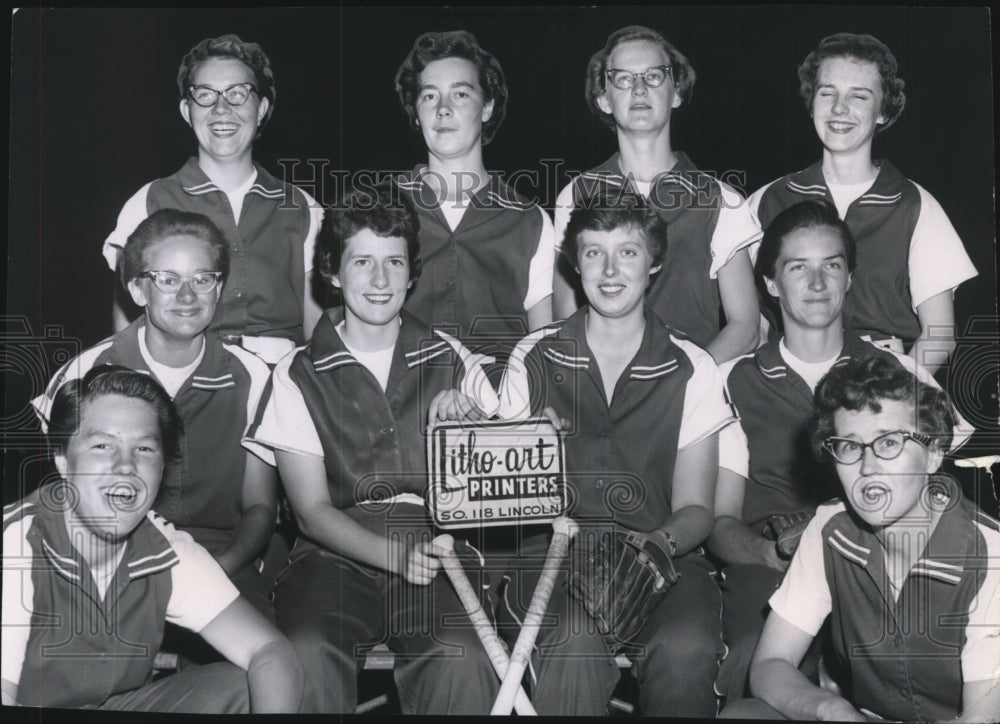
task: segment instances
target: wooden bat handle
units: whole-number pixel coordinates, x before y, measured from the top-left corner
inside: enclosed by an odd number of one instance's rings
[[[577,530],[576,524],[570,518],[560,517],[553,521],[554,534],[547,553],[543,568],[510,658],[511,659],[490,715],[509,715],[512,709],[517,688],[526,669],[536,639],[540,630],[541,622],[551,596],[560,565],[566,554],[570,540]]]
[[[466,612],[469,617],[498,676],[502,681],[508,668],[509,660],[507,653],[482,607],[481,603],[465,573],[463,566],[454,551],[454,540],[451,535],[445,534],[434,539],[431,543],[443,551],[439,558]],[[521,716],[537,715],[522,686],[518,686],[513,699],[513,708]]]

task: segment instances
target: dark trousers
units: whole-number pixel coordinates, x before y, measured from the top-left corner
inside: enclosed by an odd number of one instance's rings
[[[789,719],[761,699],[748,698],[738,700],[726,706],[720,714],[719,718],[727,719],[754,720],[785,720]]]
[[[648,620],[636,639],[625,652],[634,663],[634,672],[639,685],[639,701],[642,715],[654,716],[714,718],[718,704],[713,686],[723,650],[720,619],[721,595],[711,575],[712,566],[701,554],[691,553],[674,561],[680,578]],[[566,592],[567,567],[565,563],[554,588],[532,658],[532,673],[536,676],[532,700],[540,715],[603,715],[620,675],[607,643],[581,605]],[[513,644],[534,590],[544,558],[544,551],[527,551],[513,561],[505,594],[498,616],[504,637]]]
[[[769,611],[768,600],[780,584],[784,574],[770,567],[761,565],[733,565],[722,570],[719,585],[722,595],[723,607],[722,611],[723,635],[728,651],[720,669],[716,686],[719,693],[731,702],[749,696],[748,677],[750,663]]]
[[[206,714],[236,714],[249,712],[249,692],[246,672],[231,663],[222,662],[185,670],[158,680],[136,690],[114,695],[98,708],[105,710],[114,710]]]
[[[728,651],[721,665],[716,685],[718,691],[729,703],[749,697],[749,674],[750,664],[770,609],[768,603],[770,597],[779,586],[784,577],[784,573],[763,565],[734,565],[722,570],[719,586],[722,593],[723,609],[722,613],[723,635]],[[817,636],[800,665],[799,670],[812,681],[818,681],[818,666],[823,640],[823,636]]]
[[[311,551],[296,560],[279,575],[275,592],[275,606],[278,626],[289,637],[306,671],[306,690],[301,712],[352,713],[356,710],[358,653],[365,647],[384,642],[396,653],[395,677],[403,713],[487,715],[500,683],[468,618],[443,571],[427,586],[410,585],[401,577],[359,565],[324,551]],[[470,572],[475,587],[477,578]]]

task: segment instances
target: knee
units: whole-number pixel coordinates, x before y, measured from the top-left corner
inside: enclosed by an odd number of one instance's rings
[[[646,640],[649,657],[674,662],[675,666],[682,670],[689,670],[700,665],[715,667],[722,653],[721,637],[719,627],[712,620],[689,621],[683,626],[671,625],[662,627]]]
[[[718,718],[747,720],[752,719],[775,719],[780,720],[786,718],[763,701],[755,698],[736,700],[729,704],[719,713]]]
[[[669,596],[654,613],[647,625],[653,627],[650,638],[673,648],[707,648],[713,651],[720,646],[722,635],[722,621],[719,608],[704,600],[679,597],[672,601]]]
[[[439,632],[435,632],[433,645],[427,655],[436,660],[438,664],[454,671],[454,675],[460,678],[467,675],[475,678],[481,670],[492,672],[492,665],[476,632],[471,628],[449,628]]]
[[[244,714],[250,712],[250,694],[246,672],[239,667],[228,662],[220,662],[198,667],[198,677],[201,684],[207,690],[212,692],[213,700],[213,706],[219,713],[232,714]]]
[[[724,605],[730,608],[737,607],[741,610],[763,610],[769,598],[778,587],[783,577],[783,573],[768,567],[759,565],[738,565],[724,569],[722,581],[719,586],[722,591]]]
[[[716,664],[720,656],[720,645],[721,639],[717,631],[713,628],[688,629],[669,643],[670,650],[678,657],[687,662],[697,661],[701,659],[712,664]]]
[[[353,644],[342,640],[332,632],[307,621],[300,621],[297,625],[288,627],[284,632],[304,667],[308,679],[332,665],[348,671],[347,676],[356,669],[355,653]]]

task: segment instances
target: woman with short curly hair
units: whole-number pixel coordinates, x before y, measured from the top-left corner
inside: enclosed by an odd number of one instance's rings
[[[427,161],[397,179],[398,189],[414,203],[420,220],[420,246],[424,271],[406,302],[407,311],[429,324],[456,327],[460,335],[475,346],[475,337],[501,335],[515,338],[551,322],[553,243],[552,225],[547,212],[520,195],[499,176],[486,172],[482,147],[491,141],[505,115],[508,92],[501,67],[496,57],[482,48],[473,34],[465,30],[425,33],[418,37],[396,73],[395,86],[412,128],[422,134],[428,153]]]
[[[309,337],[321,311],[309,292],[314,242],[323,210],[308,194],[270,174],[253,162],[253,144],[273,112],[276,98],[275,77],[268,56],[259,45],[230,34],[202,40],[184,55],[177,74],[180,114],[193,131],[199,150],[176,174],[148,183],[127,201],[118,218],[117,226],[104,243],[104,255],[110,267],[115,270],[127,239],[140,222],[159,209],[174,208],[206,215],[223,231],[231,249],[232,269],[210,328],[222,341],[239,344],[273,366],[282,356]],[[115,297],[113,323],[117,332],[129,323],[120,295]]]
[[[897,352],[907,351],[932,373],[946,362],[955,346],[954,289],[977,274],[963,244],[941,206],[925,189],[905,177],[890,161],[872,158],[873,139],[895,123],[905,107],[904,81],[898,75],[898,60],[886,45],[869,34],[839,33],[823,38],[798,68],[801,95],[824,149],[821,161],[768,184],[751,195],[750,203],[764,228],[783,209],[805,200],[823,198],[835,205],[859,245],[857,271],[844,306],[844,324],[861,336]]]

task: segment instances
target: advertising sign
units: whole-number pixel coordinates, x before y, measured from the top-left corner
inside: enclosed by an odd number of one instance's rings
[[[435,523],[442,528],[458,528],[548,522],[559,516],[565,507],[564,451],[561,437],[546,418],[517,421],[492,421],[477,423],[448,423],[436,426],[430,434],[428,444],[430,506]]]

